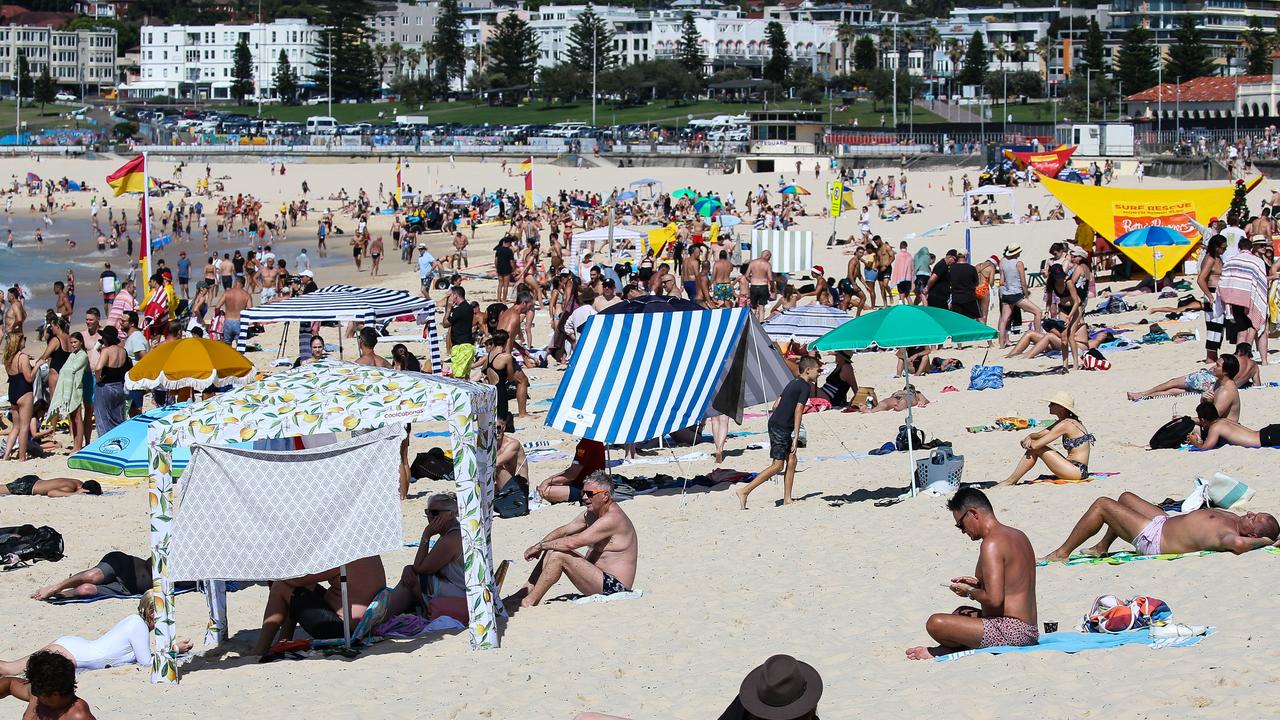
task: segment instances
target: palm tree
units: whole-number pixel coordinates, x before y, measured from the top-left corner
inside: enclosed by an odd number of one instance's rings
[[[945,54],[948,58],[950,62],[952,92],[954,92],[954,82],[958,66],[966,51],[966,45],[957,38],[949,38],[945,44]]]
[[[416,79],[417,75],[418,67],[421,61],[421,54],[420,50],[413,48],[409,48],[404,51],[405,58],[405,62],[408,68],[411,79]]]
[[[1053,39],[1046,33],[1033,42],[1034,51],[1043,67],[1043,74],[1047,84],[1050,72],[1050,57],[1055,47]]]
[[[404,56],[404,49],[402,45],[398,42],[392,42],[388,48],[388,53],[393,65],[393,80],[397,80],[400,78],[402,65]]]
[[[387,59],[387,45],[380,43],[375,43],[372,48],[379,72],[379,82],[381,82],[381,77],[385,71],[385,67]]]
[[[899,33],[899,44],[898,48],[899,58],[898,67],[903,67],[901,60],[901,55],[904,51],[908,57],[916,41],[916,33],[910,29],[906,29]]]
[[[876,45],[881,59],[878,65],[882,67],[885,65],[886,53],[895,46],[895,39],[894,26],[885,25],[881,25],[877,32],[877,41]]]
[[[926,59],[929,65],[929,73],[932,77],[934,73],[933,60],[935,52],[942,43],[941,35],[935,26],[930,26],[925,30],[924,37],[924,42],[926,53]]]
[[[836,37],[841,47],[841,71],[846,74],[849,72],[848,65],[849,54],[857,36],[857,31],[852,25],[846,22],[842,22],[836,29]]]

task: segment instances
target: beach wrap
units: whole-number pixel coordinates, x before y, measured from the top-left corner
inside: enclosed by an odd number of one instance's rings
[[[1263,260],[1249,252],[1241,252],[1225,262],[1214,299],[1214,314],[1225,312],[1225,305],[1234,305],[1244,307],[1253,327],[1260,332],[1265,331],[1264,323],[1267,315],[1267,270]]]

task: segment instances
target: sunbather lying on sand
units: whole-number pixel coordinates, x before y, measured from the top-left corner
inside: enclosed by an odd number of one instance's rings
[[[1151,398],[1176,396],[1191,392],[1205,393],[1215,389],[1223,377],[1230,378],[1234,384],[1234,388],[1245,388],[1259,381],[1260,373],[1256,364],[1251,358],[1252,344],[1242,342],[1237,348],[1237,354],[1219,357],[1219,363],[1202,368],[1184,376],[1172,378],[1145,391],[1125,393],[1128,399],[1134,401]],[[1231,368],[1224,373],[1221,361],[1229,357],[1236,361],[1224,367]]]
[[[1105,555],[1117,538],[1131,542],[1139,554],[1187,553],[1209,550],[1240,554],[1275,543],[1280,536],[1280,526],[1275,517],[1267,513],[1247,513],[1239,515],[1220,509],[1200,509],[1186,514],[1170,516],[1159,507],[1130,492],[1124,492],[1118,499],[1102,498],[1095,500],[1061,546],[1043,558],[1051,562],[1065,561],[1082,544],[1101,530],[1105,533],[1097,544],[1084,550],[1080,554],[1097,557]]]
[[[1271,424],[1259,430],[1252,430],[1231,419],[1220,417],[1214,402],[1205,399],[1197,407],[1196,423],[1199,427],[1192,430],[1186,440],[1200,449],[1214,449],[1227,445],[1234,445],[1248,448],[1271,447],[1280,447],[1280,424]]]
[[[899,390],[870,408],[863,409],[859,406],[851,406],[856,412],[872,413],[888,411],[904,411],[908,408],[907,390]],[[917,407],[926,407],[930,401],[912,385],[910,394],[912,406]]]

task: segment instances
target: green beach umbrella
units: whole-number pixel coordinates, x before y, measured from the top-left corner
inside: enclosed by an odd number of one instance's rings
[[[811,348],[824,351],[857,350],[873,347],[889,349],[942,344],[949,342],[972,342],[997,338],[996,330],[980,322],[948,310],[924,306],[897,305],[875,311],[849,321],[822,336],[810,344]],[[909,370],[904,363],[904,383],[906,387],[908,406],[906,422],[909,466],[911,477],[910,497],[916,495],[915,466],[913,440],[913,402]]]
[[[688,188],[682,188],[672,192],[670,196],[677,199],[688,198],[693,199],[698,197],[697,193]]]
[[[723,207],[722,203],[719,199],[709,196],[697,198],[694,202],[694,210],[704,217],[711,217],[715,212]]]

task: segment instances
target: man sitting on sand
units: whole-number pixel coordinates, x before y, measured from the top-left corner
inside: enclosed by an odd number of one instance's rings
[[[25,680],[14,677],[0,678],[0,699],[9,696],[28,703],[27,709],[22,716],[24,720],[94,720],[94,716],[87,703],[76,695],[76,666],[70,659],[59,653],[43,649],[30,655],[25,666]]]
[[[571,502],[578,502],[582,497],[583,480],[598,471],[606,470],[605,446],[598,441],[582,438],[577,444],[573,461],[564,471],[548,478],[539,485],[538,491],[543,500],[550,503]]]
[[[253,650],[253,655],[266,655],[274,643],[277,634],[283,631],[283,639],[292,640],[296,625],[300,624],[311,637],[317,639],[334,639],[343,637],[343,608],[339,570],[335,568],[324,572],[286,580],[276,581],[271,584],[261,631]],[[348,596],[351,609],[350,626],[354,628],[379,592],[387,585],[381,556],[373,555],[347,564]],[[319,584],[327,581],[331,584],[326,590]]]
[[[971,539],[981,541],[975,577],[963,576],[952,578],[949,587],[954,594],[976,601],[981,607],[961,606],[951,614],[939,613],[930,616],[925,629],[939,645],[932,647],[917,646],[906,650],[907,658],[920,660],[969,649],[999,646],[1027,646],[1037,644],[1039,637],[1036,595],[1036,560],[1032,546],[1025,534],[998,521],[986,494],[974,488],[961,488],[947,503],[958,529]]]
[[[522,444],[517,438],[507,433],[507,419],[503,417],[497,417],[495,423],[497,434],[497,446],[495,464],[495,471],[496,491],[501,492],[505,487],[507,483],[514,479],[522,486],[527,486],[529,473],[527,457]],[[571,465],[569,469],[573,469],[576,465]]]
[[[1231,419],[1220,417],[1216,406],[1213,402],[1206,400],[1198,404],[1196,424],[1200,427],[1192,430],[1186,441],[1201,449],[1214,449],[1227,445],[1234,445],[1248,448],[1271,447],[1280,447],[1280,424],[1269,425],[1259,430],[1252,430]]]
[[[605,472],[594,472],[586,479],[581,497],[586,510],[581,516],[549,533],[540,541],[526,550],[524,556],[527,561],[540,558],[525,585],[518,591],[504,600],[509,609],[536,606],[561,576],[566,576],[579,591],[589,595],[600,594],[608,595],[629,591],[637,574],[638,538],[632,521],[612,498],[613,483]],[[581,548],[587,548],[585,557],[577,552]]]
[[[1159,507],[1130,492],[1124,492],[1116,501],[1105,497],[1095,500],[1060,547],[1044,558],[1051,562],[1066,561],[1078,547],[1101,530],[1105,532],[1100,541],[1080,554],[1092,557],[1105,556],[1117,537],[1131,543],[1140,555],[1216,551],[1240,554],[1275,543],[1280,536],[1280,526],[1275,517],[1267,513],[1246,513],[1240,516],[1225,510],[1204,508],[1184,514],[1170,516]]]
[[[57,478],[43,479],[35,475],[24,475],[11,482],[0,486],[0,496],[7,495],[44,496],[55,498],[86,494],[93,495],[101,495],[103,491],[101,485],[95,480],[82,481],[70,478]]]

